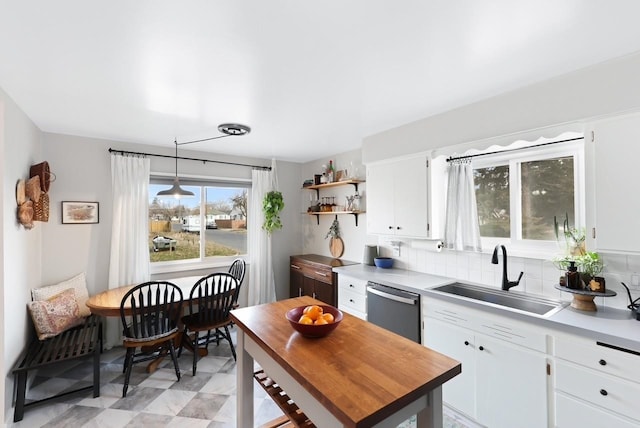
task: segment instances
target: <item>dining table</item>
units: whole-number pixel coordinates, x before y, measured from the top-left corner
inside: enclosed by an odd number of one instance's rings
[[[86,303],[92,313],[104,317],[115,317],[120,318],[120,308],[121,302],[126,293],[139,283],[127,285],[112,289],[109,289],[95,295],[89,297]],[[168,279],[165,280],[179,286],[183,296],[183,308],[189,303],[191,289],[194,285],[203,276],[189,276],[176,278]],[[150,363],[146,368],[149,373],[155,371],[163,358],[158,358]],[[199,348],[198,351],[202,356],[207,354],[206,348]],[[176,346],[179,346],[182,339],[180,335],[176,341]],[[125,306],[125,315],[131,314]]]
[[[442,384],[461,373],[461,364],[455,360],[385,329],[344,312],[342,320],[332,332],[321,338],[305,337],[293,329],[285,315],[291,309],[302,306],[325,304],[309,296],[304,296],[233,310],[230,315],[237,327],[237,421],[240,428],[254,427],[254,380],[277,387],[279,392],[271,396],[280,398],[283,392],[316,427],[386,427],[397,426],[415,414],[417,427],[442,427]],[[258,363],[260,370],[255,371],[253,363]],[[261,382],[266,375],[269,382]]]

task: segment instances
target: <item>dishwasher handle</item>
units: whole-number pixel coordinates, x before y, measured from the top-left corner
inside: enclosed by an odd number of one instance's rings
[[[380,297],[392,300],[409,305],[413,305],[417,304],[418,298],[409,298],[400,296],[382,291],[372,286],[367,286],[367,292],[378,295]]]

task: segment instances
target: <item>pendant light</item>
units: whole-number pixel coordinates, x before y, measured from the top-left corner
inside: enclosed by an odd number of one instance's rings
[[[159,197],[172,197],[178,199],[191,197],[195,196],[193,192],[186,190],[181,188],[179,182],[177,166],[178,160],[178,145],[177,140],[174,140],[175,148],[175,165],[176,163],[175,172],[175,176],[172,187],[168,189],[158,192],[157,195]]]
[[[181,188],[179,181],[177,165],[178,159],[178,146],[188,144],[206,141],[232,136],[242,136],[248,134],[251,130],[250,126],[234,123],[225,123],[218,126],[218,130],[225,135],[222,135],[210,138],[179,143],[174,138],[175,150],[175,176],[172,187],[157,193],[157,197],[172,197],[177,199],[194,197],[195,196],[193,192]]]

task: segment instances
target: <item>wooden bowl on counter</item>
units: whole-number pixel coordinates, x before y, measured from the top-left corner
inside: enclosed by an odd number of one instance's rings
[[[343,319],[343,315],[341,311],[334,307],[329,305],[317,305],[322,307],[323,313],[329,313],[333,315],[334,319],[332,323],[318,325],[310,324],[304,324],[297,322],[303,314],[304,310],[308,305],[291,308],[286,314],[287,319],[293,328],[295,330],[305,337],[314,338],[319,338],[327,335],[337,328],[339,324]]]

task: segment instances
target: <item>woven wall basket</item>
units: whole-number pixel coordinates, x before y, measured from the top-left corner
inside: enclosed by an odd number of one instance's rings
[[[49,217],[50,203],[48,194],[44,192],[42,192],[38,201],[33,203],[33,221],[48,222]]]
[[[48,192],[50,187],[50,183],[55,180],[55,175],[50,171],[49,162],[45,161],[38,164],[32,165],[30,168],[30,177],[38,176],[40,179],[40,186],[42,191]]]

